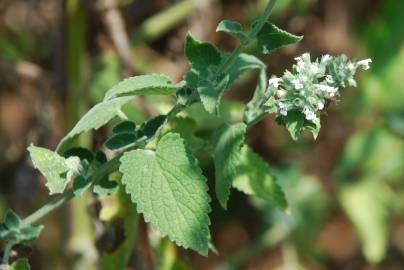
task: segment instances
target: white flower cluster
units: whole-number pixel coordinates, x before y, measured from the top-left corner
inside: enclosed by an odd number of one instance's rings
[[[269,112],[275,112],[278,117],[286,117],[292,111],[302,113],[306,120],[316,125],[319,125],[321,111],[324,109],[327,102],[334,100],[339,96],[339,89],[348,86],[356,86],[356,82],[354,76],[358,67],[362,67],[365,71],[370,68],[371,59],[359,61],[351,61],[344,55],[336,57],[325,55],[320,58],[312,62],[308,53],[294,59],[298,62],[293,67],[292,72],[286,71],[281,78],[273,77],[268,81],[267,97],[269,98],[265,104]]]

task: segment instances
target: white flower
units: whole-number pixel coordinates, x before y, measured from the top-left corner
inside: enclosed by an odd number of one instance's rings
[[[338,90],[338,88],[337,87],[333,87],[325,84],[316,84],[315,86],[317,90],[324,92],[328,94],[328,97],[334,97]]]
[[[313,74],[317,74],[319,71],[319,67],[317,63],[314,63],[310,65],[310,70]]]
[[[308,121],[312,121],[316,119],[316,116],[314,112],[307,107],[305,107],[303,111],[303,114],[304,112],[306,118]]]
[[[332,60],[332,56],[331,56],[328,54],[327,54],[323,56],[321,60],[321,62],[327,62],[331,60]]]
[[[368,59],[362,60],[358,62],[357,61],[358,66],[361,66],[364,70],[368,70],[370,67],[370,63],[372,63],[372,61],[369,57]]]
[[[320,101],[317,103],[317,107],[319,110],[323,110],[324,108],[324,103]]]
[[[326,79],[327,83],[332,84],[334,83],[334,81],[331,75],[326,75]]]
[[[279,87],[279,84],[282,80],[282,78],[278,78],[274,76],[275,77],[270,78],[268,82],[268,85],[277,88]]]
[[[286,103],[280,102],[278,104],[280,110],[280,114],[286,116],[288,112],[288,105]]]
[[[276,92],[276,96],[279,98],[281,98],[285,97],[287,93],[286,92],[285,90],[281,89]]]
[[[302,57],[296,57],[295,60],[297,61],[297,65],[296,69],[299,74],[304,68],[305,64]]]
[[[292,80],[292,84],[293,84],[295,89],[299,90],[303,88],[303,84],[301,83],[299,79],[296,78]]]
[[[355,65],[353,63],[349,63],[348,66],[348,68],[351,72],[355,70]]]

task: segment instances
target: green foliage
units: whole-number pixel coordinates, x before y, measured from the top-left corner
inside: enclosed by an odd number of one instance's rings
[[[30,153],[32,161],[35,167],[46,177],[47,181],[46,185],[51,193],[49,194],[61,193],[65,190],[66,186],[71,179],[69,179],[68,174],[69,170],[71,170],[67,164],[68,160],[60,156],[56,153],[44,148],[36,147],[32,145],[27,149]],[[77,162],[77,158],[72,157],[69,161],[73,161]]]
[[[242,26],[239,22],[228,20],[224,20],[220,22],[216,30],[218,32],[225,32],[237,38],[241,41],[245,41],[248,40],[248,35],[243,31]]]
[[[104,101],[113,99],[114,98],[122,96],[149,95],[170,95],[175,93],[179,88],[178,86],[173,86],[170,79],[164,75],[155,75],[146,75],[131,77],[124,80],[113,87],[105,94]]]
[[[295,141],[305,128],[317,136],[320,129],[320,114],[328,103],[334,102],[338,96],[340,87],[356,86],[354,76],[358,67],[369,68],[370,59],[356,62],[348,60],[345,56],[333,57],[327,55],[312,62],[308,53],[299,57],[291,72],[286,71],[282,78],[273,77],[267,82],[266,65],[256,57],[243,52],[255,43],[261,53],[268,54],[283,46],[299,42],[301,38],[280,29],[266,20],[275,2],[271,0],[263,14],[248,33],[244,32],[240,23],[226,20],[220,23],[217,30],[228,33],[240,40],[238,47],[231,53],[222,52],[212,44],[198,40],[189,34],[186,39],[185,54],[191,66],[183,81],[174,86],[166,75],[144,75],[129,78],[115,85],[107,91],[103,100],[87,112],[61,141],[56,152],[33,146],[28,148],[34,164],[47,179],[47,185],[51,193],[64,193],[42,209],[38,210],[23,223],[13,212],[9,212],[0,227],[0,236],[10,244],[27,243],[37,238],[42,227],[32,225],[45,215],[73,197],[81,196],[88,189],[101,196],[114,194],[120,201],[121,212],[117,216],[124,219],[127,240],[115,251],[101,260],[102,269],[124,268],[129,259],[137,232],[130,232],[132,226],[137,227],[137,217],[132,207],[159,231],[180,246],[191,249],[206,256],[210,247],[209,224],[210,201],[208,186],[196,159],[190,149],[198,151],[204,148],[205,156],[214,156],[216,196],[222,207],[226,208],[232,187],[259,199],[265,208],[278,208],[285,210],[289,206],[286,197],[291,201],[289,207],[298,214],[292,218],[277,210],[271,212],[271,218],[278,223],[273,225],[287,237],[293,234],[299,235],[297,228],[304,227],[304,222],[309,223],[311,228],[318,224],[307,222],[312,213],[321,212],[323,201],[314,195],[320,190],[310,181],[312,189],[304,195],[296,192],[299,183],[283,180],[278,182],[271,167],[245,144],[246,129],[271,113],[275,114],[277,123],[287,128]],[[120,109],[136,95],[175,95],[176,103],[168,113],[164,105],[157,108],[162,114],[136,125],[133,118],[125,115]],[[244,120],[241,114],[244,106],[237,103],[226,103],[221,107],[223,94],[245,73],[253,70],[259,70],[259,79],[253,98],[244,109]],[[72,147],[73,140],[82,133],[98,129],[112,121],[117,116],[124,120],[113,128],[111,136],[104,142],[104,146],[116,154],[109,161],[103,151],[93,152],[85,148]],[[382,255],[381,248],[364,252],[374,259],[379,259]],[[118,192],[120,182],[134,204],[123,203],[125,195]],[[385,224],[385,217],[380,207],[376,216],[376,224]],[[198,128],[202,121],[210,128],[199,137]],[[369,225],[361,236],[366,239],[374,228]],[[347,202],[351,200],[350,192],[342,190],[341,195]],[[385,234],[376,232],[378,242],[382,247]],[[364,220],[352,218],[360,231]],[[357,208],[344,207],[354,215]],[[67,184],[72,180],[72,188],[65,192]],[[359,194],[366,201],[372,196]],[[309,241],[307,235],[296,237]],[[180,116],[176,115],[182,111],[186,111]]]
[[[231,125],[223,124],[217,131],[215,135],[215,149],[214,153],[215,173],[215,179],[216,177],[215,185],[216,195],[222,207],[227,209],[227,202],[229,197],[233,179],[235,178],[240,161],[241,149],[244,143],[246,130],[246,126],[243,122],[239,124]]]
[[[31,268],[29,264],[28,259],[22,258],[21,258],[12,263],[6,270],[30,270]]]
[[[285,210],[287,206],[285,195],[281,188],[278,184],[275,177],[267,163],[251,149],[248,146],[244,145],[239,156],[240,161],[236,171],[236,175],[232,183],[233,187],[243,192],[248,195],[252,195],[270,202],[277,206],[281,209]]]
[[[281,47],[287,45],[294,44],[300,41],[303,37],[296,36],[289,33],[279,28],[271,23],[267,22],[259,32],[257,36],[257,45],[260,52],[264,54],[269,54]]]
[[[118,115],[120,114],[120,108],[125,104],[129,102],[133,97],[121,97],[116,99],[107,100],[98,104],[86,113],[75,126],[60,142],[57,148],[59,153],[63,153],[67,148],[71,142],[76,136],[94,129],[98,129],[106,124]]]
[[[145,220],[149,222],[162,233],[181,246],[195,250],[206,256],[208,252],[209,221],[208,214],[210,210],[206,180],[202,175],[196,160],[185,146],[183,140],[178,134],[170,133],[160,139],[156,151],[148,150],[136,150],[125,153],[121,159],[121,165],[120,170],[123,174],[122,181],[133,202],[136,203],[138,212],[143,213]]]
[[[7,241],[15,245],[20,244],[25,245],[29,245],[33,241],[37,239],[39,235],[43,228],[42,224],[39,226],[27,225],[23,223],[16,213],[9,209],[6,213],[2,223],[0,223],[0,241]]]

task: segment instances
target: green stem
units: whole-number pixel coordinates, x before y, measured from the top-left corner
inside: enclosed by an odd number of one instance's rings
[[[70,190],[58,196],[42,207],[27,217],[22,221],[23,225],[26,226],[34,224],[47,215],[57,209],[65,203],[76,196],[71,188]],[[92,184],[98,181],[107,175],[117,170],[119,166],[119,159],[121,156],[120,154],[101,166],[94,174],[92,178]]]
[[[255,39],[257,35],[267,21],[272,10],[276,2],[276,0],[270,0],[267,5],[264,11],[261,15],[249,34],[247,39],[241,42],[226,60],[220,66],[218,70],[222,71],[224,74],[228,69],[234,62],[239,54],[245,50]]]
[[[13,247],[15,243],[11,241],[11,242],[6,243],[4,249],[3,253],[2,264],[7,265],[8,265],[9,260],[12,249],[12,247]]]

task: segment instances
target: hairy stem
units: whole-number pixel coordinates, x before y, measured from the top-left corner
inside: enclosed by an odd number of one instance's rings
[[[247,39],[241,42],[231,54],[229,58],[226,59],[220,66],[218,70],[219,70],[224,73],[228,70],[228,69],[234,62],[239,54],[241,53],[251,44],[266,22],[276,2],[276,0],[270,0],[267,5],[264,11],[259,18],[257,22],[252,29],[249,34]]]
[[[11,241],[11,242],[6,243],[4,249],[3,253],[2,264],[7,265],[8,265],[9,260],[12,249],[12,247],[13,247],[15,243]]]
[[[57,209],[65,203],[75,197],[73,190],[74,189],[70,189],[70,190],[58,196],[42,207],[27,217],[22,221],[23,225],[31,225],[36,223],[45,216],[50,213]],[[92,184],[98,181],[109,174],[117,170],[119,166],[119,159],[121,156],[120,154],[101,166],[94,174],[92,178]]]

